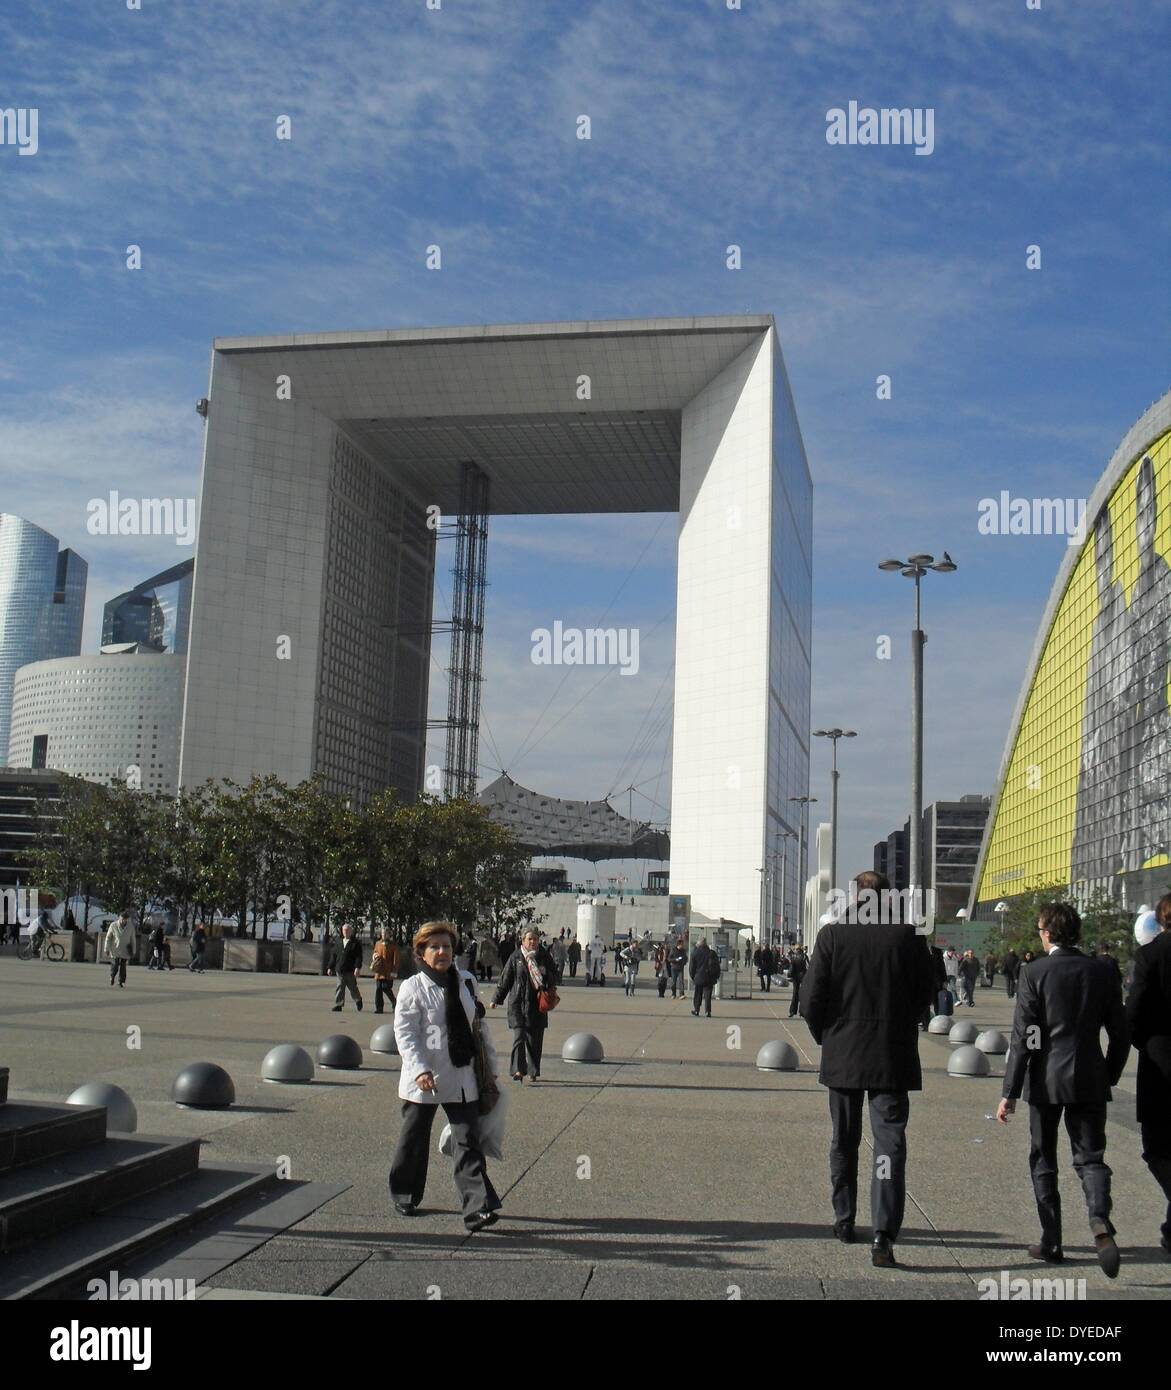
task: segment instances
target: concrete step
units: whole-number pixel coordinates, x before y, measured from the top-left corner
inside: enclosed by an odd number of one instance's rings
[[[220,1214],[242,1200],[257,1195],[280,1182],[273,1169],[226,1163],[203,1168],[140,1199],[133,1199],[6,1256],[0,1266],[0,1300],[53,1299],[67,1296],[86,1297],[86,1281],[97,1278],[107,1281],[145,1251]]]
[[[37,1102],[7,1102],[0,1109],[0,1180],[11,1169],[63,1154],[73,1153],[88,1146],[102,1142],[106,1136],[106,1111],[104,1107],[65,1106]]]
[[[191,1175],[198,1169],[200,1142],[198,1138],[178,1140],[138,1135],[112,1137],[75,1152],[28,1164],[0,1175],[0,1252],[6,1253],[51,1231],[66,1229],[94,1214]]]

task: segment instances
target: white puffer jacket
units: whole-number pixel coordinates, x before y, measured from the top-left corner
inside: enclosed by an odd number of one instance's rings
[[[432,1104],[478,1100],[479,1094],[473,1065],[454,1067],[447,1051],[446,996],[444,988],[420,971],[400,985],[394,1012],[395,1037],[401,1060],[399,1098],[417,1103]],[[476,1018],[475,1003],[478,999],[474,978],[470,973],[460,970],[460,996],[470,1027]],[[496,1072],[497,1060],[488,1029],[483,1027],[486,1056],[492,1071]],[[417,1077],[428,1070],[434,1075],[435,1091],[421,1091],[415,1083]]]

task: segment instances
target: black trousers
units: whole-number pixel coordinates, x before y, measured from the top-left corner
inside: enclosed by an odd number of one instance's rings
[[[513,1030],[514,1038],[511,1059],[511,1073],[523,1075],[530,1074],[539,1077],[545,1029],[539,1026],[527,1025]]]
[[[763,991],[771,991],[771,977],[761,968],[758,973],[761,983],[761,987]]]
[[[668,980],[668,976],[665,974],[661,974],[658,978],[658,994],[660,998],[664,998]]]
[[[1012,976],[1006,976],[1005,980],[1007,997],[1011,998],[1015,997],[1016,991],[1016,979]]]
[[[798,1011],[802,979],[795,979],[792,985],[792,996],[789,1013],[789,1017],[794,1017]]]
[[[1042,1244],[1052,1249],[1062,1244],[1061,1202],[1058,1189],[1057,1148],[1059,1127],[1064,1113],[1065,1127],[1070,1140],[1074,1167],[1082,1184],[1090,1223],[1103,1222],[1108,1225],[1112,1206],[1110,1189],[1111,1171],[1104,1161],[1106,1142],[1106,1101],[1093,1104],[1060,1104],[1030,1105],[1030,1169],[1042,1232]]]
[[[871,1223],[874,1234],[882,1232],[895,1241],[901,1229],[905,1210],[906,1126],[909,1115],[909,1094],[904,1091],[883,1091],[829,1088],[829,1106],[833,1131],[830,1154],[830,1168],[832,1199],[835,1222],[854,1222],[856,1218],[858,1178],[858,1156],[862,1135],[862,1109],[864,1096],[868,1098],[875,1162],[871,1185]]]
[[[686,986],[683,970],[673,972],[671,977],[672,997],[684,997],[686,993]]]
[[[392,987],[393,981],[379,978],[375,983],[374,1012],[379,1013],[384,1012],[384,997],[389,999],[392,1011],[395,1003]]]
[[[1143,1147],[1143,1158],[1151,1173],[1159,1184],[1168,1203],[1166,1217],[1160,1232],[1164,1239],[1171,1242],[1171,1114],[1155,1121],[1145,1120],[1140,1125]]]
[[[700,984],[696,983],[694,990],[693,1012],[700,1013],[701,1000],[705,1008],[706,1016],[711,1017],[712,992],[714,987],[713,983]]]
[[[576,977],[578,961],[571,959],[569,961],[569,966],[571,979]]]
[[[961,986],[964,996],[964,1002],[970,1006],[974,1006],[974,1001],[975,979],[970,981],[965,977],[962,982]]]
[[[119,956],[111,961],[111,968],[110,981],[112,985],[117,978],[121,987],[126,981],[127,962],[127,958],[123,956]]]
[[[487,1175],[484,1156],[479,1145],[478,1129],[479,1115],[477,1102],[445,1102],[442,1107],[451,1126],[455,1184],[459,1193],[465,1222],[484,1209],[499,1210],[501,1202]],[[419,1206],[425,1193],[428,1170],[432,1127],[439,1105],[404,1101],[402,1105],[403,1122],[389,1174],[389,1184],[392,1201]]]

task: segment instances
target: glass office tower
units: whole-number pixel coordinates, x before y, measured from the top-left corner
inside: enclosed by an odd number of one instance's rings
[[[102,646],[129,643],[137,643],[165,654],[186,655],[189,633],[194,559],[188,560],[150,578],[106,603],[103,618]]]
[[[14,675],[19,667],[41,660],[79,655],[88,565],[77,553],[60,547],[57,539],[34,524],[12,514],[0,513],[0,765],[7,765]]]

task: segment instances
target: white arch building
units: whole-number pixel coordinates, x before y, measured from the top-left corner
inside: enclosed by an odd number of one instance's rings
[[[760,927],[763,868],[796,823],[788,797],[806,792],[808,773],[812,486],[773,319],[765,315],[443,328],[220,339],[213,345],[181,761],[183,784],[270,771],[293,783],[320,771],[333,789],[360,798],[387,784],[413,795],[422,786],[434,549],[426,508],[456,514],[462,464],[471,459],[489,476],[492,514],[679,512],[671,891],[690,893],[696,911]],[[804,871],[794,874],[788,913],[795,918]]]

